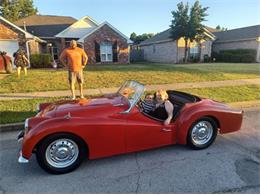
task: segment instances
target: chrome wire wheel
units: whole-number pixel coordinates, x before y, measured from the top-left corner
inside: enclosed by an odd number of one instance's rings
[[[68,167],[74,163],[77,159],[79,155],[79,150],[78,146],[73,140],[69,139],[61,138],[63,139],[58,139],[49,144],[45,152],[45,156],[47,163],[53,167],[58,168],[64,168]]]
[[[204,121],[199,121],[198,123],[194,125],[191,131],[191,139],[194,144],[198,146],[206,144],[210,141],[213,135],[213,128],[212,124],[208,121],[206,121],[202,120]]]

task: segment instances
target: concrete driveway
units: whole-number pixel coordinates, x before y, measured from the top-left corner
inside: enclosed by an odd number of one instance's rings
[[[45,172],[37,165],[35,157],[31,159],[29,164],[22,165],[17,163],[18,151],[18,145],[16,141],[16,133],[0,133],[0,193],[260,193],[260,108],[255,109],[245,112],[244,122],[241,131],[232,134],[220,135],[212,146],[206,150],[196,151],[192,150],[185,146],[171,146],[153,150],[101,159],[84,162],[79,169],[71,173],[63,175],[51,175]]]

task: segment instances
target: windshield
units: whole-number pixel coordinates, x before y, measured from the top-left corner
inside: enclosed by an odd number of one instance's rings
[[[130,111],[135,105],[138,102],[144,91],[144,85],[139,83],[135,81],[129,80],[131,81],[126,81],[120,88],[118,91],[119,94],[125,97],[129,101],[130,105],[129,109],[124,112],[130,112]]]

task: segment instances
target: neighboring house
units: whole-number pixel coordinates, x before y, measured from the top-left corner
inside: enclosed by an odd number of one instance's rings
[[[55,36],[62,39],[63,47],[68,46],[70,40],[75,39],[83,47],[87,54],[89,58],[89,64],[102,63],[129,63],[129,44],[132,43],[127,36],[126,36],[113,26],[107,22],[102,22],[104,23],[99,24],[91,18],[89,16],[85,16]]]
[[[25,31],[16,25],[12,23],[6,19],[0,16],[0,51],[5,51],[12,59],[13,61],[13,54],[18,50],[20,46],[24,48],[27,53],[28,57],[32,54],[41,52],[42,49],[41,44],[45,44],[45,41]]]
[[[171,34],[171,29],[167,29],[167,30],[157,34],[155,36],[140,43],[140,48],[143,52],[144,60],[153,62],[170,63],[176,63],[183,62],[184,58],[185,50],[185,43],[183,38],[180,39],[174,42],[172,38],[170,38]],[[199,59],[203,61],[205,57],[211,57],[211,52],[212,42],[216,39],[213,33],[216,29],[206,27],[204,33],[204,38],[199,44],[195,41],[189,43],[189,55],[191,59]]]
[[[254,25],[256,26],[252,26],[241,28],[224,31],[212,33],[217,37],[213,45],[213,52],[215,52],[219,53],[219,51],[223,50],[244,49],[252,49],[256,50],[257,55],[256,56],[256,61],[260,63],[260,25]]]
[[[75,18],[67,16],[42,15],[32,15],[34,16],[30,16],[20,19],[13,24],[15,24],[21,28],[34,35],[39,37],[47,42],[48,43],[44,45],[44,50],[45,54],[46,52],[50,53],[53,57],[53,59],[58,60],[59,55],[61,52],[62,48],[62,44],[61,39],[58,39],[54,36],[59,33],[68,27],[72,24],[77,21]]]

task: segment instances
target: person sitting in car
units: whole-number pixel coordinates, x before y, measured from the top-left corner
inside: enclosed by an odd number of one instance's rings
[[[166,91],[164,90],[159,90],[155,93],[156,97],[155,98],[156,102],[155,106],[155,110],[151,112],[151,115],[156,118],[164,120],[164,125],[169,125],[173,117],[173,113],[174,107],[172,103],[168,100],[168,95]]]
[[[146,94],[145,97],[145,98],[142,102],[141,100],[140,106],[143,111],[144,112],[148,114],[155,109],[154,95],[150,94]]]

